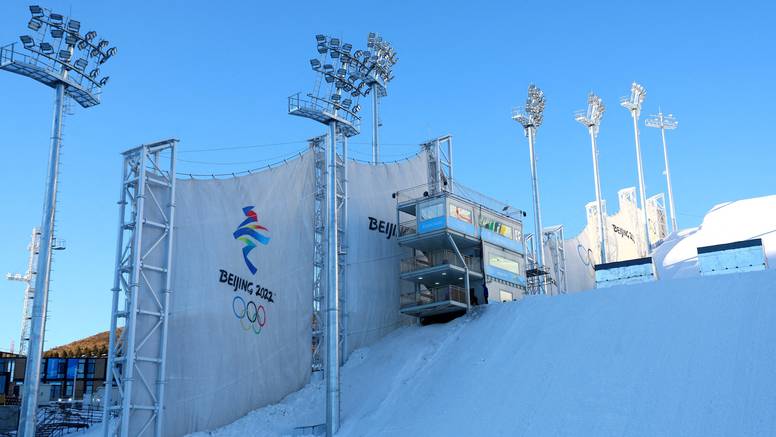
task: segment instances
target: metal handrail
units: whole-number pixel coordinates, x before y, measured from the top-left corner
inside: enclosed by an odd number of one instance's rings
[[[436,287],[428,289],[424,289],[417,292],[402,294],[400,306],[403,308],[442,302],[454,301],[465,305],[467,293],[463,287],[451,285]]]
[[[422,269],[444,265],[451,265],[463,268],[465,267],[453,250],[445,249],[430,252],[401,260],[401,273],[406,273]],[[471,272],[482,273],[481,262],[481,258],[472,256],[464,256],[465,264]]]
[[[399,237],[417,234],[417,221],[414,219],[400,223],[399,228]]]

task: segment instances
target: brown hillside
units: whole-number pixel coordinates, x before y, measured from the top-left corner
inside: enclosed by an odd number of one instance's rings
[[[78,357],[87,356],[91,357],[106,356],[108,351],[109,338],[108,331],[104,331],[95,335],[69,343],[65,345],[55,347],[43,353],[45,357]],[[117,328],[117,336],[120,336],[122,328]]]

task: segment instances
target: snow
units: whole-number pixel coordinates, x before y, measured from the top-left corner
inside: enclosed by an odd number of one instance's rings
[[[341,436],[460,435],[730,436],[767,434],[776,428],[776,306],[776,271],[768,271],[711,277],[683,279],[549,297],[530,297],[521,301],[479,308],[470,316],[442,325],[399,329],[371,347],[355,351],[342,369],[342,413]],[[278,404],[259,409],[232,424],[213,432],[192,434],[192,437],[257,435],[264,436],[294,435],[294,427],[323,423],[324,383],[317,380]]]
[[[776,195],[767,196],[723,203],[712,208],[705,216],[700,227],[682,230],[669,236],[655,251],[653,255],[660,279],[671,279],[698,276],[697,257],[697,247],[726,243],[757,238],[762,238],[769,266],[776,266]]]

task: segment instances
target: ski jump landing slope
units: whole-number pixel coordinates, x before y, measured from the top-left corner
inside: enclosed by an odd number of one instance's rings
[[[489,305],[446,325],[400,328],[369,348],[356,350],[342,369],[342,413],[341,436],[571,436],[758,436],[776,433],[776,271],[681,279],[550,297],[530,297],[518,302]],[[295,426],[321,424],[324,419],[324,384],[317,380],[277,404],[262,408],[219,430],[195,436],[293,435]]]

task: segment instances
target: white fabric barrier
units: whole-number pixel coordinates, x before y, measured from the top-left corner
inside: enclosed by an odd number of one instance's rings
[[[313,155],[306,154],[279,167],[246,176],[223,180],[179,180],[177,184],[172,297],[167,354],[167,384],[164,426],[166,436],[178,436],[227,424],[256,408],[275,402],[304,385],[309,380],[311,361],[311,322],[313,259]]]
[[[370,345],[403,323],[412,320],[399,312],[399,300],[401,283],[399,269],[400,259],[411,255],[411,250],[397,246],[398,230],[396,206],[398,202],[391,195],[397,191],[427,183],[427,155],[423,153],[403,161],[374,165],[352,161],[348,162],[349,195],[348,270],[346,285],[348,348],[346,354],[355,349]]]

